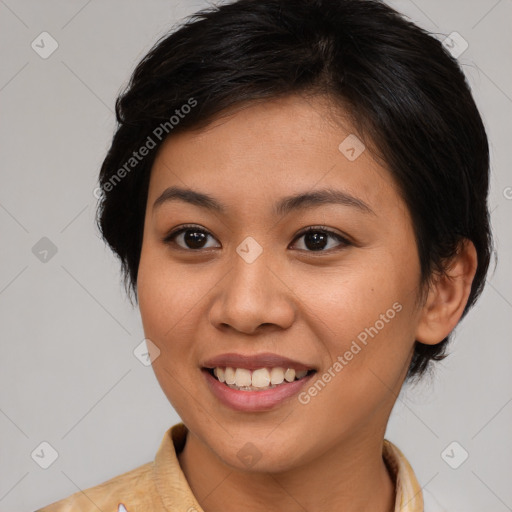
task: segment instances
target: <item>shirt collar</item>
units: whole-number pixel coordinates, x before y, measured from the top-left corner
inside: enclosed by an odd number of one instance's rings
[[[183,423],[177,423],[166,432],[156,455],[153,467],[153,477],[159,494],[165,507],[170,511],[178,510],[198,512],[203,511],[192,492],[184,474],[179,464],[178,455],[184,447],[188,430]],[[423,501],[422,492],[412,468],[402,452],[388,440],[383,441],[383,458],[395,483],[396,495],[395,508],[394,512],[423,512]]]
[[[395,508],[394,512],[423,512],[424,508],[422,491],[412,468],[403,453],[392,443],[388,440],[384,440],[383,449],[383,458],[393,479],[394,479],[396,492]]]

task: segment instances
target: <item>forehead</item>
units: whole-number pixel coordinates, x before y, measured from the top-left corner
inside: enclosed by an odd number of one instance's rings
[[[383,208],[394,206],[401,201],[396,186],[388,169],[375,161],[345,116],[334,113],[332,105],[321,98],[305,98],[300,95],[248,104],[216,119],[204,129],[187,131],[170,136],[161,146],[152,169],[148,201],[154,201],[165,188],[175,185],[209,193],[213,196],[223,198],[228,207],[258,207],[282,197],[317,189],[341,189],[365,202]]]

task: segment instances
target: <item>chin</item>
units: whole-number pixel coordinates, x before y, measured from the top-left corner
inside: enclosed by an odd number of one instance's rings
[[[222,440],[206,439],[209,446],[225,464],[237,470],[255,473],[278,473],[287,471],[297,466],[305,455],[299,451],[302,445],[296,436],[286,431],[281,436],[273,435],[271,439],[265,432],[259,436],[248,429],[247,434],[240,432],[233,439],[227,435]]]

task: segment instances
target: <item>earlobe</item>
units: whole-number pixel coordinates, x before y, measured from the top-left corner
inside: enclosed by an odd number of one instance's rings
[[[465,238],[460,244],[459,250],[446,267],[444,274],[435,276],[430,286],[426,300],[422,307],[420,318],[416,333],[416,340],[425,344],[434,345],[440,342],[451,333],[459,321],[466,305],[471,291],[471,287],[477,268],[477,254],[473,243]]]

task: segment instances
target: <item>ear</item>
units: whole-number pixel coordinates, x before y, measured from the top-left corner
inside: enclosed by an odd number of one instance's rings
[[[465,239],[460,243],[457,253],[445,268],[445,274],[435,276],[428,291],[428,295],[420,313],[420,319],[416,333],[416,340],[425,344],[434,345],[440,342],[451,333],[459,321],[469,298],[472,283],[477,267],[477,256],[475,248],[471,240]]]

